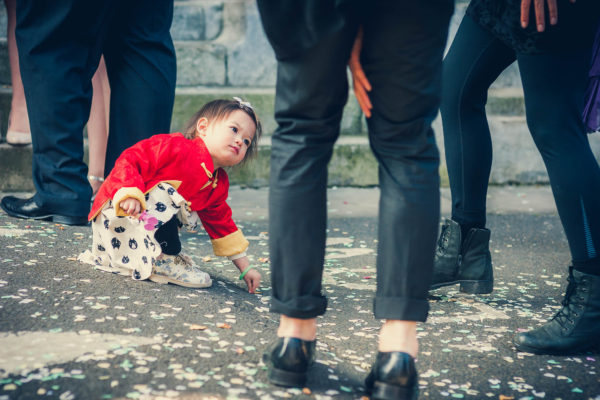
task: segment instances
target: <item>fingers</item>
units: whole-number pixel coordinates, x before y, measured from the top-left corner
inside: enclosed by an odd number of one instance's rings
[[[137,216],[141,211],[141,206],[140,202],[135,199],[128,199],[124,201],[120,204],[121,209],[128,215],[135,216]]]
[[[261,276],[259,272],[253,270],[248,273],[244,278],[248,288],[249,293],[254,294],[256,293],[256,290],[259,286],[261,278]]]
[[[355,95],[358,101],[360,107],[363,112],[368,119],[371,115],[371,111],[372,107],[367,91],[371,91],[371,85],[364,72],[360,63],[357,59],[351,58],[349,63],[353,78],[353,86]]]
[[[544,0],[534,0],[535,13],[536,17],[537,31],[542,33],[545,29]]]
[[[362,48],[362,38],[363,32],[361,27],[358,32],[352,50],[348,64],[352,73],[354,92],[361,109],[368,119],[371,115],[372,105],[367,92],[371,90],[371,85],[366,76],[360,62],[360,55]]]
[[[359,82],[355,80],[354,83],[354,92],[360,107],[366,117],[369,118],[371,117],[371,113],[372,105],[370,101],[369,97],[364,86]]]
[[[521,3],[521,24],[522,28],[526,28],[528,26],[529,22],[529,12],[531,4],[531,0],[522,0]]]
[[[552,25],[556,25],[558,20],[558,13],[556,0],[547,0],[548,5],[548,9],[550,21],[551,26]]]

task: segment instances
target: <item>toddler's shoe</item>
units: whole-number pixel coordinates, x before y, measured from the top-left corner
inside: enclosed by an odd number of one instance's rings
[[[195,288],[204,288],[212,286],[212,281],[209,275],[194,264],[190,257],[182,253],[175,256],[161,254],[155,262],[152,275],[148,279],[155,282],[163,284],[170,283],[186,287]]]

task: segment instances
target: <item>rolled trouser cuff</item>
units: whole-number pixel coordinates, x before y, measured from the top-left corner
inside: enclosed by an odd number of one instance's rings
[[[325,312],[327,307],[327,301],[326,297],[322,296],[317,297],[313,296],[302,296],[286,301],[281,301],[272,297],[270,311],[284,315],[288,317],[295,318],[306,319],[315,318],[326,313]]]
[[[410,321],[425,322],[427,318],[429,309],[429,304],[427,300],[415,299],[400,297],[376,297],[374,300],[374,314],[376,319],[388,319]]]

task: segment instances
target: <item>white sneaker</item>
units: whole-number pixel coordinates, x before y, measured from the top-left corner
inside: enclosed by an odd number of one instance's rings
[[[165,284],[170,283],[186,287],[195,288],[204,288],[212,286],[212,281],[209,275],[201,270],[194,263],[191,258],[183,253],[176,255],[176,256],[161,254],[155,262],[152,275],[148,279],[155,282]]]

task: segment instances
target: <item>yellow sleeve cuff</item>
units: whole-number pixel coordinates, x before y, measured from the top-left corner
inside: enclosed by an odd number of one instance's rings
[[[213,251],[216,256],[230,256],[245,252],[249,245],[248,240],[244,236],[241,230],[238,230],[224,237],[216,239],[212,239],[211,242],[213,247]]]
[[[117,216],[127,216],[127,214],[121,209],[120,204],[123,201],[129,198],[133,198],[138,200],[141,204],[141,211],[146,210],[146,206],[144,193],[136,187],[123,187],[117,191],[113,197],[113,205],[115,212]]]

